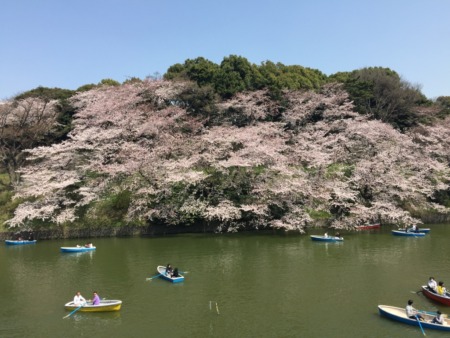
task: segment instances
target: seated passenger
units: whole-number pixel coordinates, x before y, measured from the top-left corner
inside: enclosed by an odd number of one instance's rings
[[[411,228],[408,229],[408,232],[415,232],[415,233],[419,232],[419,227],[418,229],[417,225],[412,225]]]
[[[437,292],[439,295],[446,296],[447,291],[445,287],[444,288],[444,284],[441,280],[438,284],[437,288]]]
[[[172,279],[174,277],[180,277],[179,273],[178,268],[175,268],[172,275]]]
[[[435,277],[430,277],[427,285],[428,290],[429,290],[435,293],[437,292],[437,283],[434,278]]]
[[[93,293],[94,296],[92,301],[92,305],[100,305],[100,298],[95,290]]]
[[[445,320],[444,317],[440,311],[437,311],[437,313],[435,317],[433,318],[432,323],[443,325]]]
[[[166,276],[171,277],[172,277],[173,273],[173,269],[171,265],[172,264],[167,264],[166,269]]]

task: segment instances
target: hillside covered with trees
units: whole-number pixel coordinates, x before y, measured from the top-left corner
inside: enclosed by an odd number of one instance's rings
[[[418,223],[430,216],[448,218],[450,207],[450,97],[441,97],[434,101],[427,99],[417,87],[402,79],[396,72],[386,68],[373,67],[327,76],[317,70],[271,62],[255,65],[238,56],[228,56],[218,65],[201,57],[171,66],[163,78],[130,79],[121,84],[109,79],[71,91],[62,89],[36,88],[0,105],[0,142],[2,161],[1,179],[3,208],[0,212],[8,228],[46,228],[57,227],[90,228],[162,225],[186,230],[200,224],[216,232],[261,229],[283,229],[303,232],[309,226],[326,226],[346,228],[377,221],[401,225]]]

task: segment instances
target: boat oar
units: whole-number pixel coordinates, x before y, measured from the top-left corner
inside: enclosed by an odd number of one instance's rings
[[[70,313],[64,317],[62,318],[64,319],[69,317],[76,312],[82,308],[85,304],[83,304],[77,308]]]
[[[420,321],[418,316],[416,314],[415,316],[417,321],[422,332],[424,336],[426,336],[425,332]]]
[[[423,310],[419,310],[418,312],[430,315],[435,315],[438,313],[436,312],[427,311]]]
[[[146,278],[146,281],[150,281],[155,278],[159,277],[161,274],[158,274],[149,278]]]

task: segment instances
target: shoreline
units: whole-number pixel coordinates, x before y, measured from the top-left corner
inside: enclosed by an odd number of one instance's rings
[[[190,226],[173,226],[169,227],[161,225],[151,225],[143,227],[136,227],[106,228],[76,229],[61,228],[59,229],[32,230],[34,239],[39,240],[66,239],[78,239],[116,237],[133,237],[137,236],[144,237],[161,237],[169,235],[188,234],[216,234],[220,235],[225,234],[229,234],[229,232],[217,232],[217,227],[200,225]],[[260,233],[283,234],[294,233],[294,231],[289,231],[277,229],[245,229],[237,233],[246,233],[255,232]],[[16,237],[19,232],[26,234],[30,232],[26,230],[18,231],[8,231],[0,232],[0,241],[8,240]],[[297,230],[295,233],[299,233]]]

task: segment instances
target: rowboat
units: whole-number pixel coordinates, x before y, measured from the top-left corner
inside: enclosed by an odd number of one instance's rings
[[[426,235],[426,233],[422,232],[408,232],[397,230],[392,230],[392,234],[396,236],[401,236],[418,237],[422,237]]]
[[[401,308],[392,306],[384,305],[378,305],[379,313],[382,316],[407,324],[415,326],[419,326],[419,322],[417,320],[406,317],[406,313],[405,308]],[[434,314],[424,311],[419,311],[421,315],[425,320],[420,322],[420,325],[424,328],[446,331],[450,331],[450,327],[446,320],[444,320],[444,324],[437,324],[431,323],[432,319],[434,318]]]
[[[424,285],[423,287],[422,285],[422,293],[428,298],[432,300],[448,306],[450,306],[450,297],[446,295],[441,295],[432,291],[428,289],[428,287]]]
[[[418,232],[428,233],[430,232],[430,228],[420,228],[419,227]],[[405,228],[400,228],[397,230],[405,232],[406,231]]]
[[[184,280],[184,276],[180,274],[179,277],[170,277],[166,275],[166,267],[164,266],[158,266],[157,268],[157,272],[159,273],[158,277],[160,277],[165,280],[169,281],[173,283],[177,283],[185,281]]]
[[[328,236],[310,235],[310,236],[313,241],[328,242],[341,242],[345,239],[342,237]]]
[[[34,244],[38,241],[36,240],[5,240],[5,244],[8,245],[19,245]]]
[[[100,300],[100,304],[98,305],[93,305],[89,303],[87,303],[78,310],[78,311],[83,312],[98,312],[119,311],[120,309],[122,304],[122,300]],[[64,305],[66,310],[67,310],[71,311],[76,309],[79,308],[79,305],[75,305],[73,301],[70,301]]]
[[[96,250],[96,247],[62,247],[60,248],[61,252],[69,253],[84,252],[92,251]]]
[[[367,230],[378,229],[382,226],[381,225],[380,223],[376,223],[374,224],[366,225],[356,226],[355,229],[360,230]]]

